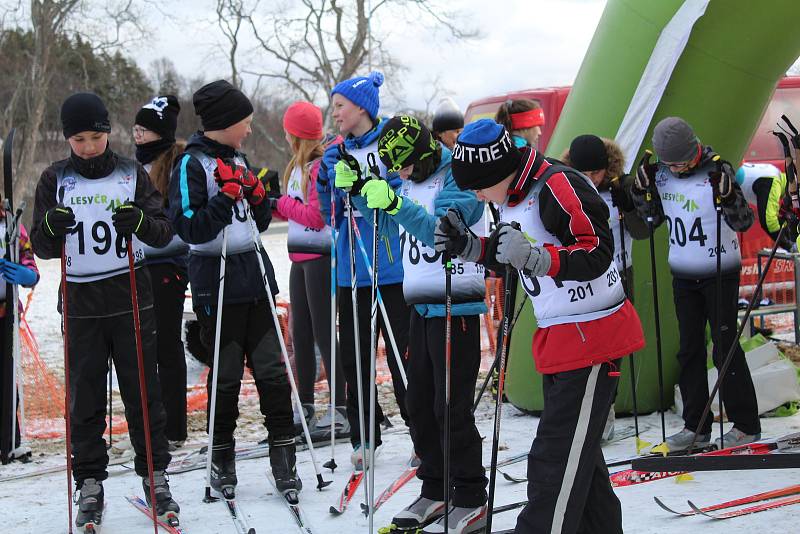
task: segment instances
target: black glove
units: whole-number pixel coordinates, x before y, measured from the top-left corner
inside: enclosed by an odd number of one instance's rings
[[[435,239],[434,247],[436,251],[446,253],[453,257],[461,257],[464,261],[477,262],[481,260],[482,246],[481,239],[471,231],[457,210],[450,208],[446,214],[438,220],[434,235]]]
[[[719,195],[720,199],[724,202],[730,199],[734,190],[733,185],[733,180],[735,176],[735,172],[727,161],[721,161],[719,167],[713,171],[709,171],[708,175],[714,188],[715,195]]]
[[[631,212],[634,208],[634,204],[627,191],[625,190],[624,185],[625,176],[621,177],[614,177],[609,180],[609,189],[613,205],[623,212]]]
[[[278,203],[280,196],[275,197],[273,196],[268,196],[267,199],[271,211],[275,212],[277,211]]]
[[[118,206],[114,211],[112,218],[113,224],[118,234],[129,236],[138,232],[145,225],[145,217],[143,211],[133,203],[127,202]]]
[[[639,163],[633,185],[637,192],[643,193],[649,189],[654,182],[656,174],[658,168],[657,164],[650,163],[650,159],[653,154],[648,150],[646,150]]]
[[[76,218],[71,208],[66,207],[61,203],[46,212],[42,226],[45,234],[52,238],[60,238],[71,232],[76,223]]]

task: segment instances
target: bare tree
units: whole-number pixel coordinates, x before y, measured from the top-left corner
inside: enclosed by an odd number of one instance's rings
[[[19,82],[27,98],[27,120],[20,150],[14,187],[21,199],[32,195],[38,173],[35,167],[38,145],[43,134],[42,129],[48,97],[52,88],[56,58],[60,51],[56,44],[67,32],[79,35],[83,32],[95,50],[107,52],[142,38],[144,30],[139,23],[138,13],[132,0],[106,3],[102,9],[102,29],[95,27],[91,21],[98,20],[96,9],[84,0],[30,0],[30,20],[34,41],[33,51],[30,57],[28,75]],[[96,16],[87,16],[92,12]]]
[[[310,101],[327,98],[332,88],[339,82],[350,78],[369,67],[380,67],[389,78],[402,67],[387,50],[381,37],[376,36],[371,27],[382,17],[405,17],[417,24],[426,24],[447,31],[450,36],[461,39],[473,38],[479,34],[476,30],[457,24],[458,14],[442,9],[434,1],[426,0],[300,0],[300,6],[262,14],[256,3],[245,7],[246,0],[239,0],[240,9],[236,14],[248,22],[258,44],[257,51],[275,64],[274,68],[262,70],[242,70],[258,79],[270,79],[285,84],[295,93]]]
[[[258,4],[257,0],[250,10],[248,9],[244,0],[217,0],[216,10],[218,26],[227,40],[229,45],[227,51],[228,59],[231,70],[231,83],[237,88],[241,87],[241,80],[237,64],[237,54],[239,47],[240,32],[244,20]]]

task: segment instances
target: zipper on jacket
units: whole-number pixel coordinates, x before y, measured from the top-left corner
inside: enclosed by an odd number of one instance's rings
[[[579,323],[575,323],[575,325],[580,335],[582,342],[586,342],[586,339],[580,327]]]

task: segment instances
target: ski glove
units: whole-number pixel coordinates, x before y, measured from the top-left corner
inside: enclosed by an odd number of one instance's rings
[[[657,164],[650,163],[650,159],[652,154],[648,149],[642,157],[637,168],[636,175],[634,181],[634,186],[639,193],[642,193],[650,189],[652,183],[654,182],[656,173],[658,168]]]
[[[360,172],[353,169],[345,160],[340,160],[334,167],[336,175],[334,185],[338,188],[348,192],[352,195],[360,195],[361,189],[365,182],[361,176]]]
[[[436,251],[459,257],[465,261],[474,262],[480,262],[483,256],[483,241],[471,231],[457,210],[450,208],[445,215],[438,220],[434,235],[435,240],[434,247]]]
[[[551,266],[551,256],[544,248],[533,246],[521,230],[514,228],[510,225],[500,225],[490,240],[496,240],[496,251],[495,258],[498,263],[512,265],[515,269],[523,271],[528,276],[542,277],[547,274]]]
[[[42,226],[45,234],[52,238],[60,238],[72,231],[76,224],[75,216],[71,208],[59,204],[46,212]]]
[[[20,285],[27,287],[33,286],[37,281],[38,275],[33,270],[18,263],[4,260],[2,263],[2,276],[5,281],[11,284]]]
[[[625,177],[617,177],[615,176],[608,181],[610,185],[609,190],[612,200],[613,205],[618,208],[619,211],[625,212],[629,212],[634,210],[633,202],[622,184]]]
[[[236,201],[242,200],[245,196],[244,179],[244,173],[247,169],[233,163],[227,163],[218,157],[216,160],[217,165],[214,171],[214,176],[221,192]]]
[[[366,182],[361,189],[361,195],[366,199],[368,207],[372,209],[380,209],[384,210],[391,215],[395,215],[399,210],[402,205],[403,197],[396,194],[386,180],[374,179]]]
[[[263,202],[266,196],[266,189],[262,181],[255,176],[249,169],[244,169],[242,184],[243,189],[243,193],[249,204],[253,206],[257,206]]]
[[[719,170],[710,171],[708,175],[714,188],[715,194],[719,196],[722,201],[728,200],[733,192],[733,177],[736,175],[731,166],[728,162],[723,161]]]
[[[113,224],[118,234],[129,236],[136,233],[142,228],[145,218],[143,211],[137,206],[129,201],[118,206],[114,211],[112,218]]]

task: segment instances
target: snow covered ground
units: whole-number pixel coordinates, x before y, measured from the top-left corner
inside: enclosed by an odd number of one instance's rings
[[[702,530],[705,534],[767,531],[771,533],[800,532],[800,505],[724,521],[694,517],[674,518],[656,506],[652,498],[657,496],[676,509],[685,510],[687,498],[701,506],[800,482],[799,470],[697,473],[692,481],[679,483],[673,478],[616,490],[623,507],[625,532],[651,534],[668,532],[693,533]],[[67,502],[65,473],[60,473],[0,483],[0,516],[4,521],[2,532],[24,533],[65,532],[67,524]],[[349,476],[349,445],[336,445],[336,458],[339,468],[333,475],[325,469],[324,477],[335,482],[320,493],[314,487],[314,470],[308,452],[298,452],[298,469],[306,485],[301,495],[303,509],[310,519],[314,533],[350,534],[367,531],[367,520],[359,511],[363,489],[343,516],[335,517],[328,512]],[[240,483],[236,494],[251,524],[260,534],[297,532],[292,519],[266,480],[267,457],[240,462],[238,468]],[[223,504],[204,504],[202,500],[205,484],[203,470],[171,476],[172,491],[181,506],[183,527],[190,533],[227,533],[235,531]],[[38,339],[43,358],[59,373],[62,355],[59,320],[55,307],[59,265],[57,261],[40,262],[43,278],[37,289],[28,319]],[[141,481],[127,465],[110,467],[111,477],[105,482],[106,510],[103,532],[123,534],[153,530],[147,518],[128,504],[123,497],[135,493],[142,494]],[[376,495],[400,472],[412,449],[409,435],[403,431],[386,434],[376,462]],[[500,459],[528,451],[539,419],[520,413],[507,404],[503,412]],[[283,298],[288,298],[288,259],[285,252],[285,230],[277,228],[263,237],[275,265]],[[412,500],[419,492],[419,481],[413,480],[376,513],[375,528],[389,524],[394,513]],[[26,465],[14,464],[0,467],[0,477],[65,464],[62,453],[35,454],[35,462]],[[762,419],[764,437],[776,437],[800,430],[800,415],[788,418]],[[484,464],[489,465],[493,407],[486,398],[477,413],[479,429],[484,437]],[[526,484],[512,484],[498,476],[496,505],[525,500]],[[605,449],[606,459],[626,457],[634,452],[633,437],[613,444]],[[642,437],[656,443],[660,437],[659,419],[656,414],[641,419],[649,428]],[[494,530],[513,527],[518,510],[495,516]],[[249,442],[255,442],[265,437],[258,425],[249,425]],[[506,468],[511,475],[524,476],[525,462]],[[681,424],[677,416],[668,414],[668,431],[679,429]],[[317,448],[320,464],[330,458],[329,446]],[[632,425],[631,419],[617,419],[617,429]],[[203,437],[197,434],[189,448],[198,446]],[[394,424],[402,424],[395,415]]]

